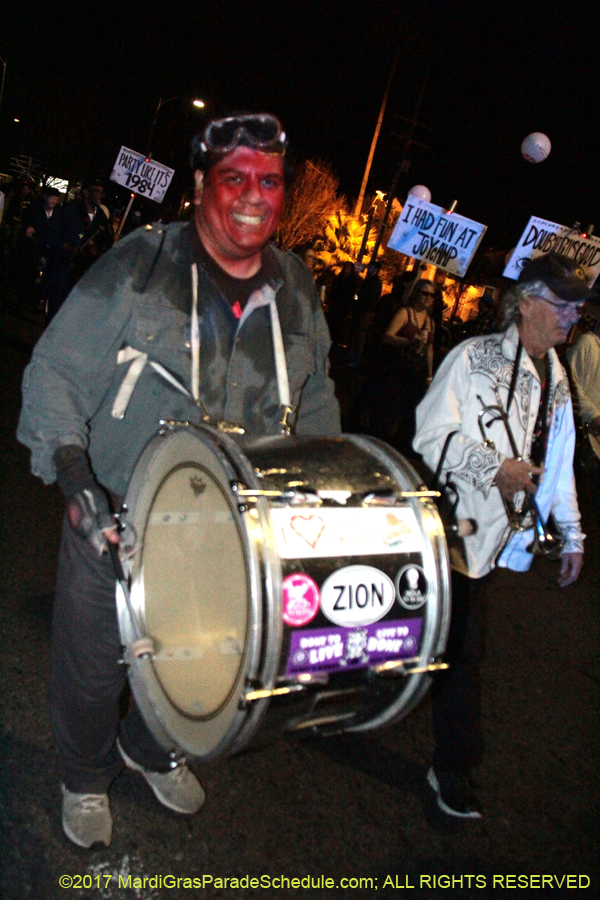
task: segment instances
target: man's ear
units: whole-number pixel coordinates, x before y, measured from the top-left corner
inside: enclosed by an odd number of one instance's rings
[[[203,190],[204,172],[197,168],[194,172],[194,198],[193,202],[197,207],[201,201]]]
[[[520,315],[522,320],[526,320],[531,309],[535,301],[528,296],[524,296],[519,301],[519,307]]]

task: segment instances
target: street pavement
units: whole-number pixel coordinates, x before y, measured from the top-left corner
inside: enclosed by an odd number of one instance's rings
[[[449,822],[437,810],[424,780],[431,753],[430,709],[427,699],[402,722],[379,732],[322,739],[283,736],[259,749],[195,768],[207,790],[207,804],[199,815],[187,819],[162,809],[140,777],[128,772],[119,777],[110,791],[116,830],[111,848],[86,852],[73,847],[62,834],[57,766],[46,706],[49,637],[62,505],[56,486],[47,487],[29,474],[28,452],[15,441],[21,374],[41,328],[38,315],[9,308],[0,314],[1,455],[0,528],[2,575],[0,581],[1,689],[0,698],[0,896],[5,900],[54,900],[58,898],[138,898],[144,900],[203,898],[331,898],[411,897],[598,896],[598,655],[599,539],[596,478],[588,473],[579,484],[588,539],[586,565],[579,584],[562,592],[555,584],[557,564],[538,559],[527,575],[499,572],[488,593],[487,657],[483,669],[483,704],[487,753],[477,776],[486,814],[480,822]],[[204,887],[170,886],[185,878],[204,880]],[[262,887],[245,887],[248,879],[263,876]],[[556,879],[539,891],[542,875]],[[293,886],[292,878],[304,879],[303,886]]]

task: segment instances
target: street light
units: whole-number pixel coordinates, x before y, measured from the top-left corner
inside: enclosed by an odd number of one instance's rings
[[[150,156],[150,151],[152,139],[155,127],[160,110],[166,104],[176,100],[187,99],[182,96],[173,96],[175,97],[168,98],[164,100],[160,97],[155,112],[153,121],[150,130],[147,143],[146,156]],[[205,108],[205,103],[200,99],[194,99],[191,104],[197,108]]]

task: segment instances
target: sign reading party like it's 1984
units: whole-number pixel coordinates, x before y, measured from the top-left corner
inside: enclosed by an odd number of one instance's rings
[[[409,195],[389,241],[389,247],[406,255],[437,266],[450,273],[460,276],[465,274],[476,250],[486,230],[487,226],[453,213],[448,212],[440,207]]]
[[[127,188],[132,192],[161,203],[174,175],[174,170],[126,147],[121,147],[110,177],[111,180]]]

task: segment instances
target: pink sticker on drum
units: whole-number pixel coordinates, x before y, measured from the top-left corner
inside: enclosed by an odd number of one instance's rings
[[[314,618],[319,609],[320,601],[320,594],[318,586],[310,577],[303,573],[294,573],[285,578],[282,585],[283,601],[283,619],[286,624],[296,627],[305,625]]]

